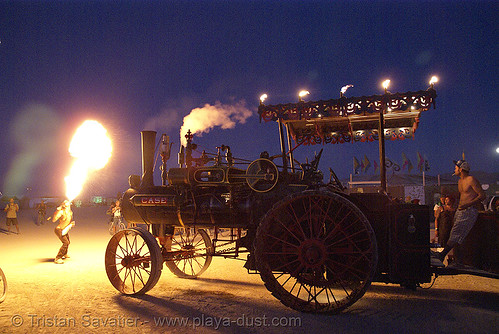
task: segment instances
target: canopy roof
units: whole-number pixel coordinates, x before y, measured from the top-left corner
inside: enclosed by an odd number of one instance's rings
[[[342,96],[338,99],[293,103],[274,105],[268,105],[260,104],[258,111],[260,116],[260,120],[269,121],[280,121],[286,125],[291,136],[297,145],[323,144],[327,143],[362,142],[378,140],[379,124],[379,113],[383,110],[384,120],[384,130],[385,140],[401,140],[413,137],[418,126],[420,113],[429,109],[431,105],[435,106],[436,91],[431,87],[426,90],[414,92],[399,93],[357,97],[346,97]]]

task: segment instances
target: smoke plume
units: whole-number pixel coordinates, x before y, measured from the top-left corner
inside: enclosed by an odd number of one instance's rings
[[[237,123],[245,123],[248,118],[254,113],[246,107],[246,102],[242,100],[234,105],[224,105],[217,101],[214,105],[206,104],[201,108],[196,108],[191,111],[189,115],[185,116],[183,120],[183,124],[180,130],[180,140],[182,145],[186,146],[186,140],[185,136],[188,130],[190,130],[192,134],[198,134],[207,133],[215,127],[220,127],[223,129],[233,129]]]
[[[55,150],[57,138],[57,133],[60,126],[60,122],[56,114],[50,107],[40,104],[31,104],[26,106],[17,113],[15,118],[12,123],[7,126],[10,128],[10,136],[13,143],[15,155],[10,162],[10,166],[6,174],[3,187],[4,194],[11,196],[19,196],[24,194],[28,188],[31,188],[35,183],[40,184],[44,180],[37,180],[33,179],[33,174],[49,156],[49,153]]]

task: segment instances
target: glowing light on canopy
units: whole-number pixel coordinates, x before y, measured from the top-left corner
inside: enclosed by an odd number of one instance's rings
[[[81,192],[90,172],[101,169],[107,164],[112,152],[112,146],[111,141],[107,134],[107,130],[97,121],[87,120],[76,131],[71,141],[69,148],[69,153],[75,160],[70,170],[69,175],[65,176],[66,190],[66,196],[70,202]]]
[[[268,95],[266,94],[262,94],[260,97],[260,102],[263,104],[266,99],[268,98]]]
[[[390,84],[390,80],[388,79],[384,81],[383,81],[382,86],[384,89],[386,93]]]
[[[351,84],[349,84],[344,86],[343,86],[340,91],[342,93],[340,94],[345,94],[348,89],[348,88],[353,87],[355,86]]]
[[[303,97],[305,97],[305,96],[310,94],[310,92],[306,90],[303,90],[298,93],[300,103],[301,102],[303,101]]]
[[[436,76],[432,76],[430,80],[429,84],[432,86],[439,81],[439,78]]]

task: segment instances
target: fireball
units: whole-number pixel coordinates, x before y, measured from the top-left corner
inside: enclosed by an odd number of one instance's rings
[[[82,191],[85,182],[91,172],[101,169],[107,164],[112,152],[112,146],[111,141],[107,134],[107,130],[97,121],[87,120],[76,131],[71,141],[69,148],[70,155],[75,159],[69,173],[65,178],[66,188],[66,196],[70,202]]]

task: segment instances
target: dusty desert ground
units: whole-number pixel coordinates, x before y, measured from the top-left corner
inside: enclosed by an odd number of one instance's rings
[[[7,233],[3,215],[0,221],[0,266],[5,273],[8,283],[7,299],[0,305],[0,333],[160,333],[305,333],[494,333],[499,327],[499,280],[466,275],[439,277],[431,289],[411,291],[398,286],[374,283],[363,298],[341,314],[333,316],[300,313],[284,306],[267,291],[258,275],[249,275],[240,261],[215,258],[210,267],[200,278],[192,280],[176,278],[165,266],[157,286],[142,297],[126,297],[117,292],[108,281],[104,268],[105,249],[110,236],[107,230],[107,218],[104,207],[75,208],[76,227],[71,231],[70,259],[63,265],[55,265],[52,260],[61,244],[53,232],[54,224],[48,222],[40,227],[34,224],[35,210],[23,210],[20,214],[21,235]]]

